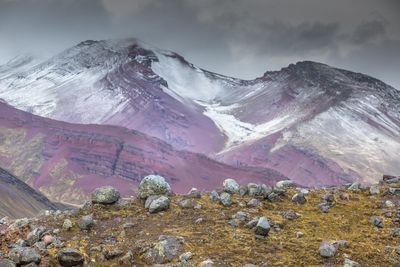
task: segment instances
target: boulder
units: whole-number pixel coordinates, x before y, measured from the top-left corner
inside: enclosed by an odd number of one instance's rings
[[[304,204],[306,203],[306,199],[304,194],[302,193],[296,193],[292,198],[292,202],[293,202],[297,204]]]
[[[357,262],[349,259],[345,259],[343,263],[343,267],[362,267],[360,266],[362,265]]]
[[[14,262],[18,265],[25,265],[31,263],[38,263],[41,261],[41,257],[33,248],[27,247],[17,247],[15,248],[14,248],[9,251],[8,258]]]
[[[199,265],[199,267],[212,267],[214,266],[214,262],[210,259],[206,259],[208,260],[202,261]]]
[[[16,265],[13,261],[6,259],[0,259],[0,267],[16,267]]]
[[[336,253],[337,249],[334,245],[327,241],[322,241],[322,242],[319,249],[319,253],[322,257],[326,258],[333,257]]]
[[[265,217],[260,217],[258,221],[256,226],[255,227],[255,232],[256,236],[264,237],[268,236],[268,234],[270,230],[271,227],[267,218]]]
[[[300,217],[300,214],[295,212],[296,211],[290,210],[285,211],[281,212],[282,217],[286,218],[284,219],[292,220],[296,219]]]
[[[379,228],[383,228],[384,227],[384,223],[382,218],[378,216],[373,216],[370,218],[370,222],[375,226]]]
[[[291,180],[281,180],[276,183],[275,188],[280,189],[286,189],[292,187],[296,186],[295,185],[293,181]]]
[[[253,198],[252,200],[251,198],[251,200],[247,202],[247,206],[250,207],[257,207],[261,205],[261,201],[258,199]]]
[[[380,194],[380,190],[379,185],[372,185],[371,187],[370,185],[369,191],[370,195],[378,195]]]
[[[149,264],[164,264],[169,262],[182,253],[184,238],[179,236],[169,236],[163,235],[159,237],[159,242],[155,244],[145,252],[144,256],[144,260]]]
[[[225,179],[223,183],[223,188],[225,192],[232,194],[239,192],[239,184],[233,179]]]
[[[84,262],[84,259],[80,252],[78,250],[70,248],[65,248],[57,253],[57,259],[60,265],[63,266],[68,267],[79,266],[83,266]]]
[[[91,198],[93,203],[102,204],[106,205],[109,204],[113,204],[117,202],[120,198],[120,194],[118,190],[113,187],[109,186],[103,186],[105,187],[98,188],[93,192]]]
[[[142,180],[139,185],[138,191],[138,195],[140,199],[145,199],[152,195],[167,195],[171,193],[171,188],[169,184],[165,181],[164,177],[157,175],[149,175],[142,179]]]
[[[91,214],[89,215],[83,216],[78,220],[77,224],[80,229],[85,230],[89,230],[94,226],[94,222],[93,215]]]
[[[70,221],[72,220],[66,219],[65,219],[63,223],[63,229],[70,230],[73,226],[72,222]]]
[[[166,210],[169,208],[170,202],[169,198],[165,196],[159,196],[158,198],[152,201],[149,207],[149,212],[151,213],[155,213]]]
[[[222,192],[220,195],[220,201],[223,206],[230,206],[232,205],[232,201],[231,196],[230,194],[226,192]]]

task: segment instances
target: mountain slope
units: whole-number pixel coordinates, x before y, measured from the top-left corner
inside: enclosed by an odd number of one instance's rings
[[[77,204],[81,204],[96,187],[103,185],[112,185],[116,187],[126,196],[132,195],[137,185],[144,176],[155,173],[163,175],[171,184],[175,191],[180,193],[189,191],[193,186],[202,189],[209,189],[218,184],[228,177],[235,178],[239,181],[246,182],[256,181],[268,184],[272,184],[287,177],[271,169],[259,167],[233,167],[213,160],[203,155],[190,152],[176,150],[170,145],[160,140],[136,131],[114,126],[72,124],[39,117],[16,109],[4,103],[0,103],[0,166],[9,169],[28,184],[44,193],[52,200]]]
[[[14,218],[29,217],[35,216],[42,210],[50,210],[57,209],[57,205],[54,204],[47,199],[44,195],[33,189],[23,182],[6,171],[0,167],[0,218],[7,216],[10,218]]]
[[[175,53],[158,49],[133,39],[110,41],[86,41],[34,67],[8,74],[6,78],[0,78],[0,97],[13,106],[38,115],[75,123],[93,123],[118,125],[137,130],[165,141],[176,148],[202,153],[229,164],[272,168],[302,184],[323,185],[342,183],[356,179],[369,182],[384,173],[399,173],[400,169],[398,162],[400,158],[400,92],[378,80],[365,75],[335,68],[322,64],[306,61],[291,65],[279,71],[268,72],[253,80],[242,80],[219,75],[196,67]]]

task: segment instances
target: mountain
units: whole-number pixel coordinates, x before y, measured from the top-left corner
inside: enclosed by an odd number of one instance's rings
[[[93,125],[73,124],[40,117],[29,113],[18,110],[4,103],[0,103],[0,167],[5,167],[17,175],[22,180],[42,192],[53,201],[62,201],[74,204],[81,204],[96,187],[103,185],[112,185],[118,188],[124,196],[133,195],[135,189],[142,178],[150,174],[161,174],[170,182],[174,190],[180,193],[187,192],[193,187],[204,189],[211,189],[228,177],[234,178],[242,182],[250,182],[255,181],[270,184],[288,177],[270,169],[261,167],[235,167],[215,161],[201,154],[176,150],[170,145],[163,141],[136,131],[121,127],[105,125]]]
[[[5,170],[0,168],[0,218],[6,216],[10,218],[14,218],[29,217],[35,216],[42,210],[53,210],[59,208],[59,206],[53,203],[41,193],[33,189],[29,186]]]
[[[366,182],[372,182],[383,173],[400,173],[400,155],[400,92],[378,80],[368,76],[309,61],[299,62],[277,71],[267,72],[261,77],[251,80],[241,80],[213,73],[195,66],[176,53],[155,48],[134,39],[107,41],[85,41],[33,67],[14,72],[10,67],[5,78],[0,78],[0,97],[13,106],[38,115],[74,123],[108,124],[127,127],[161,139],[176,148],[202,153],[222,162],[240,167],[249,166],[275,169],[301,184],[318,186],[348,182],[356,179]]]

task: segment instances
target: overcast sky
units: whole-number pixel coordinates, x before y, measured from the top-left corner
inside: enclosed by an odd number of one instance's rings
[[[83,40],[135,37],[159,47],[177,52],[196,65],[212,71],[231,76],[249,79],[261,76],[266,70],[275,70],[301,60],[312,60],[355,71],[365,73],[378,78],[400,89],[400,0],[208,0],[0,0],[0,64],[19,54],[33,54],[45,57],[53,55]]]

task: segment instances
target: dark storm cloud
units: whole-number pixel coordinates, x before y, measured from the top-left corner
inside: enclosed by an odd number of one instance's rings
[[[400,0],[341,0],[331,1],[309,0],[148,0],[0,0],[0,63],[20,53],[33,53],[49,56],[83,40],[131,37],[136,37],[162,48],[173,50],[183,55],[190,61],[204,68],[224,74],[244,78],[253,78],[260,75],[267,70],[278,69],[299,60],[314,60],[373,75],[400,88],[400,79],[394,70],[400,67],[399,43],[400,37]]]

